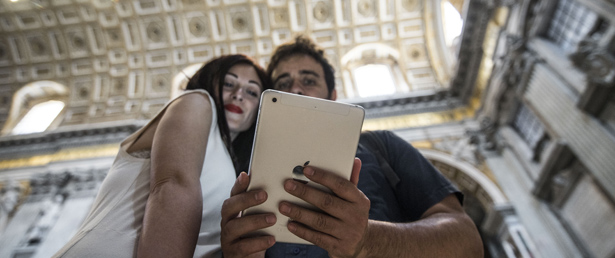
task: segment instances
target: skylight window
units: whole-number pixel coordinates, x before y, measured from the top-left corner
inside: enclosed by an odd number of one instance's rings
[[[358,92],[360,97],[367,97],[385,95],[394,94],[396,90],[391,70],[388,66],[380,64],[368,64],[354,69],[353,74]]]
[[[19,122],[12,131],[12,134],[26,134],[42,132],[46,130],[51,124],[59,114],[65,106],[64,102],[55,100],[51,100],[37,104],[31,108],[28,112]]]

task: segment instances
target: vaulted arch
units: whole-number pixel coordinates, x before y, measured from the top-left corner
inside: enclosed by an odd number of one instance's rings
[[[37,112],[42,112],[36,110],[49,111],[58,111],[46,115],[46,119],[50,120],[42,130],[55,127],[61,122],[58,118],[66,105],[68,98],[68,88],[62,84],[52,81],[37,81],[25,85],[14,94],[8,119],[4,125],[2,131],[2,135],[21,133],[14,131],[24,119],[31,116],[30,111]],[[41,104],[47,106],[40,106]]]

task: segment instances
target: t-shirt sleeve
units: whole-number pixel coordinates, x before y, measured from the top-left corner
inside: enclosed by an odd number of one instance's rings
[[[413,221],[419,219],[422,214],[428,209],[441,201],[447,196],[454,193],[462,204],[463,198],[462,193],[446,178],[413,146],[390,131],[376,131],[383,140],[388,152],[389,165],[395,170],[397,175],[400,177],[400,181],[395,191],[397,198],[403,212]]]

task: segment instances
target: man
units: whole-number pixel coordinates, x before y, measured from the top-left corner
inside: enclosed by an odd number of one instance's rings
[[[308,166],[303,172],[309,179],[330,188],[334,194],[329,194],[288,179],[284,185],[286,191],[319,207],[324,213],[315,212],[287,202],[280,203],[279,212],[293,220],[287,225],[290,231],[316,246],[279,243],[271,236],[244,237],[247,233],[273,225],[277,219],[273,214],[261,214],[239,217],[240,212],[247,208],[264,202],[268,195],[263,191],[245,192],[250,178],[244,173],[240,175],[222,209],[221,238],[222,249],[225,257],[286,257],[407,257],[483,257],[482,243],[475,225],[463,210],[461,204],[462,194],[436,170],[410,145],[390,132],[376,132],[388,152],[388,162],[400,179],[398,184],[391,185],[384,174],[374,151],[359,145],[350,182],[331,173]],[[302,95],[336,100],[333,69],[319,49],[308,39],[300,36],[292,43],[280,46],[276,51],[268,68],[275,89]]]

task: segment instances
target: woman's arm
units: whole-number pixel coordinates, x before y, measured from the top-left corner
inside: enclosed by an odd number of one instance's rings
[[[153,140],[151,154],[151,166],[150,193],[146,206],[141,236],[138,244],[137,255],[141,257],[192,257],[196,244],[200,227],[202,210],[202,201],[201,186],[199,180],[203,164],[212,118],[212,111],[209,99],[204,94],[188,94],[181,97],[168,106],[156,129]]]

